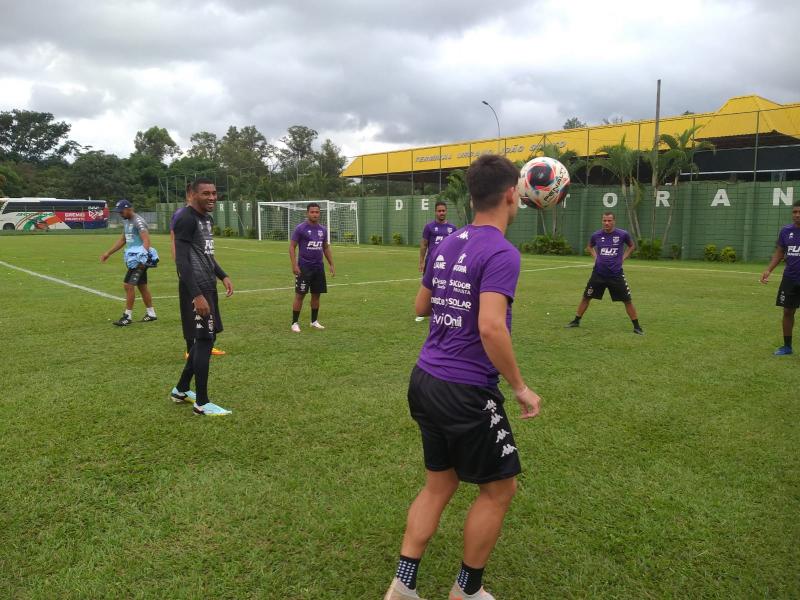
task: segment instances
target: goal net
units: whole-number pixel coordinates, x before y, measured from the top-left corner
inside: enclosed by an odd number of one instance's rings
[[[328,243],[347,244],[359,244],[358,207],[356,202],[338,202],[326,200],[311,200],[307,201],[271,202],[258,202],[258,240],[265,240],[288,241],[296,227],[306,219],[306,206],[313,202],[319,204],[321,213],[320,224],[326,227],[328,234]]]

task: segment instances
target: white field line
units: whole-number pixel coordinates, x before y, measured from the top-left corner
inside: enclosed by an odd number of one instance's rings
[[[93,294],[112,300],[124,302],[125,298],[106,293],[95,289],[72,283],[67,281],[19,267],[3,261],[0,261],[0,265],[15,270],[52,282]]]

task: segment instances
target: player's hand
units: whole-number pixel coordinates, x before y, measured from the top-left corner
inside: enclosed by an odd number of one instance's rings
[[[329,268],[330,274],[333,279],[335,276],[335,269],[334,265],[330,265]]]
[[[222,281],[226,291],[226,297],[230,297],[233,295],[234,291],[232,283],[229,277],[225,277]]]
[[[103,253],[100,257],[100,262],[102,263],[106,262],[109,257],[108,253]]]
[[[298,265],[293,265],[293,272],[295,276],[297,276],[301,274],[301,271]]]
[[[767,284],[769,278],[771,274],[770,271],[766,270],[761,276],[760,281],[763,284]]]
[[[526,419],[535,417],[538,415],[540,408],[540,397],[526,386],[521,391],[515,391],[515,396],[520,405],[521,411],[521,418]]]
[[[193,300],[194,306],[196,311],[199,315],[203,317],[207,317],[210,313],[210,307],[206,298],[202,295],[197,295]]]
[[[424,264],[422,263],[420,263],[418,269],[420,273],[423,273],[424,271]]]

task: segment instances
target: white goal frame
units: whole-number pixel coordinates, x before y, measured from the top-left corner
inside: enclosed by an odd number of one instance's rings
[[[328,200],[305,200],[298,201],[257,202],[257,212],[258,239],[263,241],[262,207],[266,208],[271,207],[284,208],[290,211],[305,211],[308,204],[313,203],[319,204],[321,212],[320,224],[324,226],[327,232],[327,242],[331,244],[331,215],[338,210],[349,210],[355,212],[355,245],[360,244],[358,205],[355,200],[348,202],[340,202]],[[293,232],[298,223],[293,223],[291,218],[287,216],[287,241],[290,240]],[[342,243],[341,236],[338,242]],[[292,215],[288,211],[286,215]]]

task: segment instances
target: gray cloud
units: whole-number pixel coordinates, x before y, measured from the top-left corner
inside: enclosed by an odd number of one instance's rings
[[[504,2],[499,10],[479,0],[428,2],[391,0],[384,2],[223,0],[201,3],[186,0],[142,3],[104,2],[47,3],[37,0],[16,5],[10,18],[0,22],[0,80],[31,87],[27,106],[75,121],[76,141],[124,154],[130,151],[135,132],[155,124],[169,128],[185,145],[191,133],[204,129],[222,134],[228,126],[254,124],[273,140],[293,124],[305,124],[331,135],[351,152],[366,151],[385,144],[421,146],[496,135],[495,119],[480,100],[486,99],[498,110],[504,135],[559,129],[566,118],[576,115],[592,124],[615,114],[631,119],[652,117],[656,78],[664,79],[662,114],[714,110],[730,97],[754,92],[779,102],[800,101],[800,76],[794,64],[800,48],[795,28],[800,19],[800,4],[788,1],[693,2],[674,0],[669,15],[631,0],[608,5],[588,1],[565,8],[554,0]],[[77,133],[98,139],[78,139]]]

